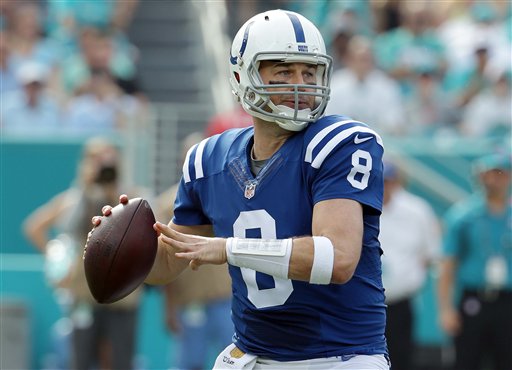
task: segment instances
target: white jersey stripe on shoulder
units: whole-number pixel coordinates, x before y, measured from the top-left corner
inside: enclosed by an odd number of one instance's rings
[[[383,147],[383,142],[380,136],[376,132],[369,128],[360,126],[356,126],[342,131],[332,138],[320,151],[311,164],[313,167],[319,169],[325,159],[336,146],[341,142],[354,133],[358,132],[362,132],[369,133],[375,136],[377,143]]]
[[[204,177],[202,162],[202,160],[204,148],[209,138],[206,138],[199,143],[197,149],[194,163],[196,179],[198,179]]]
[[[321,141],[323,139],[332,131],[337,128],[345,124],[354,122],[355,123],[362,123],[357,121],[351,120],[343,120],[330,125],[319,132],[315,135],[308,145],[306,150],[305,161],[311,164],[312,160],[312,154],[314,149]]]
[[[198,144],[195,144],[188,150],[186,156],[185,155],[185,160],[183,164],[183,178],[186,184],[187,183],[191,181],[189,167],[190,158],[191,154]]]

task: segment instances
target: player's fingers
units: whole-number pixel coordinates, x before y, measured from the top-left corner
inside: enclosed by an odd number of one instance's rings
[[[98,226],[101,222],[101,216],[93,216],[91,220],[91,221],[94,226]]]
[[[177,240],[164,234],[162,234],[162,239],[165,243],[178,250],[182,252],[192,252],[196,250],[196,248],[194,248],[195,244],[190,244],[183,242]]]
[[[179,252],[175,253],[175,255],[177,258],[190,260],[191,261],[197,258],[197,252]]]
[[[108,205],[104,205],[106,206],[103,206],[102,210],[102,214],[105,216],[109,216],[112,212],[112,206]]]
[[[159,232],[160,232],[165,235],[168,233],[168,229],[170,229],[166,224],[162,223],[163,222],[156,221],[154,225],[155,230]]]
[[[153,226],[153,228],[156,232],[158,237],[159,236],[162,234],[159,228],[158,227],[158,226],[156,222]]]
[[[198,237],[185,234],[179,232],[173,229],[167,225],[160,222],[156,222],[157,231],[159,231],[163,234],[167,236],[172,238],[172,239],[184,242],[190,242],[194,240],[199,239]]]
[[[196,242],[199,238],[199,237],[192,235],[184,234],[173,229],[169,227],[168,226],[169,233],[172,238],[179,241],[186,243],[192,243]]]
[[[121,196],[120,194],[119,201],[120,203],[126,205],[128,203],[129,199],[127,195],[126,194],[122,194]]]
[[[190,268],[194,271],[197,271],[202,264],[199,260],[194,259],[192,260],[191,260],[189,264]]]

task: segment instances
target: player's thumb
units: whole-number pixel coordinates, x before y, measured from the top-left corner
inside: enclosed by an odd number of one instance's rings
[[[190,268],[194,271],[197,271],[202,264],[199,260],[194,259],[192,260],[191,260],[189,264]]]

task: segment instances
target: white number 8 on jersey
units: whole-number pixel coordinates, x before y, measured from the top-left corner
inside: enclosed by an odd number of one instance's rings
[[[351,185],[356,188],[363,190],[368,186],[368,182],[370,174],[372,167],[372,158],[369,152],[363,150],[357,149],[352,155],[352,168],[347,178]],[[356,175],[361,173],[361,178],[357,180]],[[361,158],[365,162],[361,164]]]
[[[248,268],[240,268],[242,276],[247,288],[248,294],[248,299],[258,308],[262,308],[276,306],[284,304],[294,290],[291,279],[282,279],[273,277],[275,284],[275,288],[259,290],[256,279],[256,271]],[[239,216],[233,225],[234,237],[246,238],[246,230],[251,229],[261,229],[261,238],[266,239],[276,239],[276,226],[275,219],[265,210],[254,210],[250,211],[241,212]]]

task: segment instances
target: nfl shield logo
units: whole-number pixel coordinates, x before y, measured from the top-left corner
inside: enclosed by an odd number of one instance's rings
[[[244,195],[246,199],[251,199],[255,194],[256,183],[252,182],[246,183]]]

